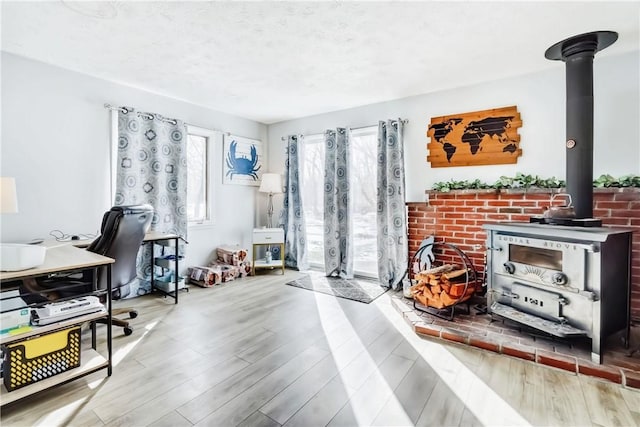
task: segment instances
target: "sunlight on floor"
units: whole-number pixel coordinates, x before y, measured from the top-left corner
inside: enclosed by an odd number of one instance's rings
[[[61,407],[51,412],[33,425],[37,427],[48,427],[56,425],[65,425],[71,421],[72,421],[75,415],[78,411],[90,398],[83,398]]]
[[[376,301],[376,305],[389,321],[405,338],[421,356],[438,374],[441,378],[483,425],[529,426],[530,423],[480,379],[443,345],[418,337],[407,325],[401,315],[397,312],[386,302]]]
[[[136,340],[129,343],[124,346],[117,351],[113,354],[112,363],[114,367],[118,365],[145,337],[157,324],[159,322],[155,321],[145,325],[145,330]]]
[[[47,427],[55,425],[65,425],[72,421],[80,410],[95,397],[95,391],[96,390],[108,380],[108,377],[103,377],[87,383],[89,389],[94,390],[91,394],[83,398],[56,409],[47,414],[47,415],[33,425],[38,426]],[[145,327],[145,330],[136,340],[129,343],[115,352],[112,359],[112,364],[114,368],[133,350],[158,323],[158,321],[148,323]]]
[[[350,397],[351,409],[358,425],[371,425],[377,415],[377,411],[372,411],[372,402],[368,400],[369,394],[351,390],[350,385],[354,385],[353,389],[356,390],[362,385],[370,381],[376,385],[375,393],[379,404],[374,406],[381,408],[391,398],[394,409],[401,408],[393,413],[397,414],[395,421],[399,425],[412,425],[409,416],[403,411],[402,406],[393,393],[393,389],[389,387],[384,378],[377,368],[377,364],[368,354],[365,346],[360,340],[356,331],[352,329],[349,332],[349,339],[357,339],[359,343],[358,348],[358,355],[352,359],[365,358],[362,365],[364,369],[371,368],[371,374],[362,379],[362,384],[355,384],[352,376],[345,375],[345,369],[342,369],[342,364],[346,365],[352,361],[341,360],[335,356],[341,354],[338,349],[345,343],[344,336],[335,332],[335,323],[349,324],[349,320],[342,310],[337,298],[329,298],[316,294],[316,303],[318,312],[330,350],[333,355],[347,393]]]
[[[388,297],[384,296],[375,304],[388,321],[435,371],[449,388],[483,425],[530,426],[524,418],[477,376],[443,345],[422,339],[410,330],[402,318],[388,303]],[[336,324],[349,324],[349,320],[342,310],[337,298],[327,298],[320,295],[315,295],[317,310],[327,338],[328,345],[340,370],[339,372],[346,391],[350,397],[349,403],[354,417],[359,425],[371,425],[377,415],[368,398],[372,393],[368,391],[363,392],[365,383],[370,381],[376,386],[375,395],[380,401],[377,408],[386,407],[394,413],[393,425],[412,425],[413,423],[403,408],[402,404],[396,397],[393,390],[386,382],[377,363],[369,356],[365,345],[360,341],[359,346],[360,353],[356,358],[365,358],[363,365],[365,370],[370,368],[371,372],[366,380],[355,383],[350,375],[346,374],[344,367],[351,362],[339,361],[340,348],[345,342],[345,337],[335,330]],[[346,332],[350,339],[360,340],[355,330]]]

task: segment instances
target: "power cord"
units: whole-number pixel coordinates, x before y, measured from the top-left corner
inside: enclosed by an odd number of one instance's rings
[[[53,237],[56,241],[63,242],[74,240],[88,240],[96,238],[98,234],[75,234],[73,235],[64,233],[60,230],[56,229],[50,232],[49,235]]]

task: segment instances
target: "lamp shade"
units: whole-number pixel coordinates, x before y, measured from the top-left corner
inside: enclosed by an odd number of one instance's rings
[[[282,193],[282,184],[281,175],[276,173],[263,173],[261,180],[261,184],[258,191],[260,192],[277,194],[275,193]]]
[[[16,192],[15,179],[12,177],[0,177],[0,213],[18,213],[17,200],[17,196]]]

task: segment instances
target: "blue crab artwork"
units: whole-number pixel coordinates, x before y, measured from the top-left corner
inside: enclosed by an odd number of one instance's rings
[[[226,159],[226,164],[229,169],[226,173],[226,175],[233,179],[233,175],[245,175],[253,178],[254,182],[258,179],[257,173],[261,166],[256,167],[259,157],[255,145],[251,145],[250,154],[251,152],[251,158],[249,159],[244,156],[239,157],[236,155],[237,143],[235,140],[230,143],[230,147]]]

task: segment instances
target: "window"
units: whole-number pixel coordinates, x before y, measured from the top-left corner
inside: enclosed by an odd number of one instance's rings
[[[351,193],[353,200],[353,210],[352,214],[354,239],[354,272],[359,275],[377,277],[377,222],[376,218],[377,212],[377,126],[352,130],[350,143],[351,165],[350,169]]]
[[[211,179],[212,175],[211,170],[211,147],[214,141],[214,132],[209,130],[192,126],[188,126],[187,153],[187,163],[188,167],[187,184],[187,214],[190,225],[210,223],[213,220],[212,215],[211,203],[213,199],[212,194],[213,185]]]
[[[377,277],[377,226],[376,222],[377,202],[377,126],[351,130],[350,155],[351,196],[353,200],[353,209],[352,213],[354,246],[354,272],[359,276]],[[305,135],[301,147],[301,180],[300,185],[305,218],[308,255],[311,266],[324,268],[324,169],[325,155],[324,136],[321,134]]]
[[[324,268],[324,184],[325,150],[324,138],[322,134],[313,135],[306,135],[299,146],[301,150],[300,157],[300,165],[301,169],[300,186],[306,225],[306,232],[308,255],[310,266]]]

